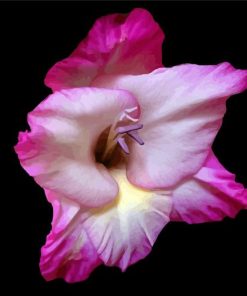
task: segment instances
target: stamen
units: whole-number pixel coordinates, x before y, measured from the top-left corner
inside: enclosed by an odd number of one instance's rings
[[[137,130],[141,129],[143,128],[143,124],[141,124],[137,123],[137,124],[130,125],[122,127],[118,127],[116,130],[116,134],[119,135],[117,134],[122,134]]]
[[[138,130],[134,130],[127,132],[128,135],[138,143],[141,145],[144,145],[144,142],[141,138],[137,131]]]
[[[126,154],[129,154],[129,150],[124,138],[123,137],[119,137],[117,141],[117,142]]]
[[[105,160],[107,159],[114,149],[115,145],[118,144],[126,154],[130,154],[129,149],[124,137],[125,133],[129,136],[139,144],[142,145],[144,144],[143,140],[142,140],[137,131],[138,130],[143,128],[143,124],[137,123],[139,119],[137,118],[132,117],[130,114],[138,109],[137,105],[136,107],[125,109],[118,120],[114,122],[110,129],[109,135],[107,140],[106,147],[105,151],[104,151],[102,159]],[[120,121],[124,121],[122,120],[127,119],[133,123],[133,124],[122,126],[116,128],[117,124]],[[122,124],[127,124],[123,122]]]
[[[143,128],[143,124],[137,123],[138,124],[126,125],[128,126],[119,127],[115,130],[116,134],[116,140],[120,146],[126,154],[129,154],[129,150],[127,144],[122,136],[123,134],[127,134],[129,136],[139,144],[142,145],[144,144],[144,141],[143,141],[138,133],[138,130]]]

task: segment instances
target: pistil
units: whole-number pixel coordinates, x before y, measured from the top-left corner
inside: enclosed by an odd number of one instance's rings
[[[125,135],[127,135],[130,137],[139,144],[142,145],[144,144],[144,141],[143,141],[137,131],[143,128],[143,124],[137,123],[138,119],[131,116],[132,112],[136,111],[137,107],[134,107],[130,109],[126,109],[122,115],[113,123],[110,129],[106,144],[105,149],[101,158],[101,162],[106,162],[110,160],[112,152],[114,151],[116,145],[118,144],[125,153],[128,154],[130,153],[128,146],[126,142]],[[131,124],[127,124],[126,120],[131,122]],[[122,126],[115,127],[120,123]]]

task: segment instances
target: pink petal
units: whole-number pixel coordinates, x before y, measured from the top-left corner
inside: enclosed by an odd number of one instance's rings
[[[138,186],[150,189],[166,188],[179,182],[184,178],[189,177],[196,173],[203,164],[213,141],[221,125],[222,119],[226,109],[225,104],[228,97],[243,91],[247,88],[247,70],[237,70],[227,63],[214,66],[202,66],[187,64],[170,68],[158,69],[150,74],[137,76],[112,76],[100,78],[94,82],[94,86],[126,89],[136,96],[141,107],[142,114],[139,121],[145,126],[138,132],[145,143],[142,147],[136,143],[132,142],[127,170],[127,174],[130,181]]]
[[[42,247],[40,265],[41,271],[46,280],[52,280],[56,278],[63,278],[68,282],[74,282],[85,280],[96,267],[102,263],[119,266],[123,271],[130,265],[145,257],[150,251],[158,235],[169,220],[169,216],[171,211],[171,192],[160,191],[154,192],[139,189],[130,184],[126,177],[124,169],[112,169],[111,174],[119,185],[119,193],[115,201],[103,207],[95,209],[88,209],[82,208],[79,204],[68,199],[51,191],[46,190],[46,195],[53,207],[53,214],[52,229],[50,233],[47,237],[46,244]]]
[[[236,182],[234,174],[228,172],[219,162],[211,151],[204,165],[195,176],[190,179],[185,181],[176,188],[173,193],[173,210],[171,216],[171,220],[178,221],[185,221],[189,223],[199,223],[211,221],[217,221],[221,220],[225,217],[235,217],[238,212],[242,209],[247,209],[247,190],[241,184]]]
[[[83,222],[84,218],[82,213],[81,213],[79,205],[63,197],[59,196],[53,192],[47,190],[46,195],[53,207],[53,214],[52,229],[50,233],[47,237],[46,244],[42,248],[41,253],[40,266],[41,272],[45,279],[49,281],[58,278],[63,278],[67,282],[77,282],[87,279],[90,274],[101,262],[94,247],[88,237],[83,227]]]
[[[50,190],[63,195],[70,199],[78,202],[82,205],[92,207],[100,206],[113,200],[116,196],[118,192],[118,186],[102,164],[96,163],[94,152],[97,141],[101,133],[123,115],[126,108],[138,107],[135,99],[125,91],[119,91],[90,88],[79,88],[57,92],[46,99],[28,115],[28,121],[32,132],[20,133],[19,138],[19,142],[15,147],[22,166],[30,175],[34,177],[37,183],[45,189]],[[138,117],[138,110],[134,114]]]
[[[169,217],[171,208],[171,200],[169,192],[152,192],[135,187],[129,183],[125,175],[125,170],[114,169],[111,173],[118,183],[119,187],[119,194],[116,200],[111,204],[106,206],[102,209],[98,209],[91,211],[88,219],[85,224],[87,232],[101,260],[107,265],[112,266],[114,265],[120,267],[123,271],[130,265],[145,257],[150,252],[155,241],[160,232],[169,221]]]
[[[102,17],[97,20],[84,41],[83,39],[74,52],[66,59],[55,64],[49,71],[45,79],[45,84],[50,87],[55,91],[64,88],[69,88],[89,85],[94,78],[98,75],[113,73],[123,73],[134,74],[147,73],[162,65],[162,43],[164,38],[164,34],[149,12],[143,9],[136,8],[129,14],[114,14]]]

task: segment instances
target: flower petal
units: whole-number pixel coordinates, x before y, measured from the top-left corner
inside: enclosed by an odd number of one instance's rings
[[[115,265],[119,267],[124,271],[129,265],[134,263],[143,258],[149,253],[157,237],[162,229],[169,221],[169,216],[171,208],[171,200],[168,192],[152,192],[135,187],[129,183],[125,175],[125,170],[121,169],[115,169],[110,172],[116,180],[119,186],[119,194],[117,198],[112,204],[108,205],[103,208],[90,211],[91,214],[85,224],[85,227],[92,242],[96,249],[101,260],[107,265]]]
[[[247,190],[240,183],[236,183],[234,174],[228,172],[219,162],[211,151],[204,165],[194,177],[185,181],[176,188],[173,193],[173,208],[171,216],[171,220],[176,221],[185,221],[189,223],[201,223],[211,221],[217,221],[221,220],[225,217],[235,217],[238,212],[242,209],[247,209]]]
[[[101,75],[105,73],[122,73],[134,74],[147,73],[157,68],[162,66],[162,43],[164,38],[164,34],[149,12],[143,9],[136,8],[129,14],[114,14],[102,17],[97,20],[88,35],[86,39],[81,42],[73,53],[66,59],[55,64],[49,71],[45,79],[45,84],[53,89],[53,91],[68,88],[91,85],[89,84],[97,75]]]
[[[34,177],[37,183],[45,189],[52,190],[80,203],[82,205],[90,207],[97,207],[113,200],[117,194],[118,190],[118,186],[102,164],[96,163],[94,152],[96,144],[100,134],[122,116],[127,108],[137,107],[137,103],[134,97],[125,91],[118,91],[102,89],[88,88],[79,88],[57,92],[46,99],[28,115],[28,121],[32,132],[20,133],[19,138],[19,142],[15,148],[23,167],[30,175]],[[138,111],[134,114],[138,117]]]
[[[139,121],[145,126],[138,132],[145,143],[143,147],[133,142],[130,148],[130,155],[127,170],[128,179],[135,185],[150,189],[166,188],[179,182],[184,178],[191,176],[197,172],[203,164],[216,134],[220,127],[225,110],[225,103],[228,97],[247,89],[247,70],[237,70],[227,63],[214,66],[200,66],[187,64],[170,68],[158,69],[150,74],[137,76],[119,76],[103,77],[95,81],[94,85],[128,90],[138,99],[142,113]]]
[[[83,228],[83,221],[84,217],[81,213],[79,205],[63,197],[58,195],[51,191],[46,191],[46,195],[53,207],[53,214],[52,229],[50,233],[47,237],[46,244],[42,248],[41,253],[40,266],[41,272],[45,279],[49,281],[58,278],[63,278],[67,282],[77,282],[87,279],[90,274],[101,262],[96,251]]]

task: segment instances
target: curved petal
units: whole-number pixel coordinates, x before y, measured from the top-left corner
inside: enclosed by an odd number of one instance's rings
[[[46,244],[42,247],[41,252],[40,266],[41,272],[45,279],[49,281],[58,278],[63,278],[67,282],[77,282],[87,279],[90,274],[101,262],[94,247],[88,237],[83,227],[83,223],[84,217],[81,213],[79,205],[65,198],[58,195],[51,191],[46,191],[46,195],[53,207],[53,215],[52,228],[50,233],[47,237]]]
[[[97,207],[113,200],[117,194],[118,190],[118,186],[114,180],[109,174],[103,165],[95,162],[94,150],[100,134],[123,115],[126,109],[138,106],[135,98],[125,91],[118,91],[102,89],[88,88],[78,88],[57,92],[46,99],[28,115],[28,121],[32,132],[20,133],[19,138],[19,142],[15,147],[22,166],[30,175],[34,177],[37,183],[45,189],[52,190],[80,203],[82,205],[90,207]],[[135,115],[132,116],[138,116],[138,109]]]
[[[68,282],[75,282],[87,279],[90,274],[96,267],[102,263],[119,266],[123,271],[130,265],[145,257],[150,251],[158,235],[169,220],[169,216],[171,211],[171,201],[170,192],[158,192],[145,191],[135,187],[128,182],[125,175],[126,171],[122,169],[113,169],[111,174],[119,185],[119,193],[115,201],[101,208],[89,210],[80,206],[81,205],[61,195],[49,190],[45,190],[48,201],[53,205],[53,215],[52,228],[50,233],[47,237],[46,243],[42,248],[41,253],[40,266],[41,272],[46,280],[52,280],[56,278],[63,278]]]
[[[145,144],[141,146],[132,142],[127,171],[127,176],[132,183],[145,188],[152,189],[166,188],[179,182],[184,178],[191,176],[197,172],[204,163],[216,134],[220,128],[225,109],[225,103],[228,97],[245,90],[247,86],[247,70],[237,70],[227,63],[214,66],[202,66],[187,64],[170,68],[159,69],[150,74],[137,76],[119,76],[103,77],[95,81],[94,85],[108,87],[125,89],[131,92],[138,99],[142,113],[139,121],[145,126],[139,133]]]
[[[162,43],[164,38],[164,34],[149,12],[143,9],[136,8],[129,14],[114,14],[102,17],[97,20],[88,35],[86,39],[81,42],[73,53],[66,59],[55,64],[49,71],[45,79],[45,84],[53,89],[53,91],[68,88],[91,85],[89,84],[97,75],[101,75],[105,73],[121,73],[136,74],[147,73],[157,68],[162,66]]]
[[[113,203],[108,205],[101,209],[97,209],[90,211],[90,215],[85,224],[86,230],[102,261],[107,265],[115,265],[119,267],[124,271],[129,265],[134,263],[148,255],[157,237],[162,229],[169,221],[169,216],[171,209],[171,200],[168,192],[152,192],[135,187],[129,183],[125,175],[125,170],[121,169],[115,169],[110,172],[116,180],[119,186],[119,193],[117,198]]]
[[[228,172],[219,162],[211,151],[204,165],[194,177],[189,180],[185,181],[176,188],[173,193],[173,209],[171,215],[171,220],[176,221],[185,221],[189,223],[201,223],[211,221],[217,221],[221,220],[225,217],[235,217],[238,212],[242,209],[247,209],[247,190],[241,184],[236,182],[234,174]]]

